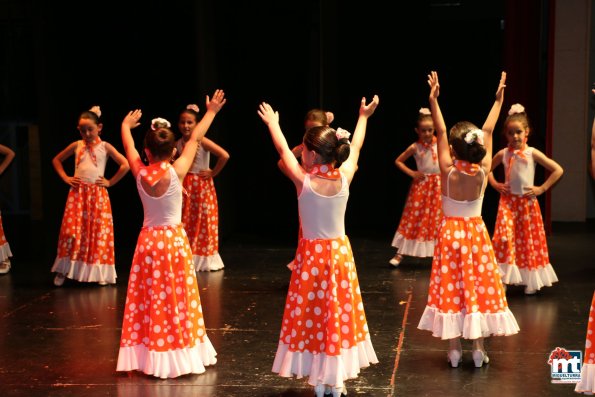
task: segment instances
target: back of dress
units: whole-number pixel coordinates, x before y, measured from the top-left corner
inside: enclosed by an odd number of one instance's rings
[[[298,203],[300,220],[304,239],[328,239],[340,237],[345,235],[345,230],[344,221],[347,203],[349,195],[349,186],[346,177],[341,173],[341,189],[335,195],[329,196],[322,195],[313,190],[311,183],[311,174],[306,174],[303,184],[302,190],[298,197]]]
[[[170,183],[166,192],[160,196],[154,197],[146,193],[141,183],[141,173],[137,174],[136,183],[137,187],[143,206],[144,216],[143,227],[169,225],[176,225],[181,224],[182,198],[182,187],[174,168],[170,166],[168,171],[170,175]]]

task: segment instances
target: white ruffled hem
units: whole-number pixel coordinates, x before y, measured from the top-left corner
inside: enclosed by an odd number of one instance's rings
[[[530,270],[525,268],[520,268],[515,264],[511,264],[499,263],[499,267],[502,275],[502,279],[503,283],[513,285],[525,285],[527,289],[537,291],[544,287],[551,287],[553,283],[557,282],[558,280],[557,276],[551,264],[548,264],[537,269]]]
[[[575,392],[592,394],[595,393],[595,364],[583,364],[581,372],[581,378],[580,382],[576,384],[575,388]]]
[[[89,264],[79,261],[74,261],[67,257],[57,258],[55,261],[51,271],[65,274],[67,278],[82,282],[105,282],[111,284],[115,284],[117,275],[116,274],[115,265],[99,264]]]
[[[11,257],[12,257],[12,254],[8,243],[6,243],[1,246],[0,247],[0,262],[2,262]]]
[[[199,374],[206,372],[205,366],[212,365],[217,362],[216,356],[217,354],[208,337],[204,336],[202,342],[193,347],[171,350],[160,352],[151,350],[142,344],[126,347],[120,347],[119,352],[117,366],[117,371],[127,371],[138,370],[148,375],[152,375],[163,379],[168,378],[173,378],[190,373]]]
[[[423,258],[424,257],[433,257],[436,240],[426,241],[406,239],[401,233],[397,232],[394,237],[392,242],[392,246],[398,249],[398,253],[404,255]]]
[[[324,353],[313,353],[306,351],[301,352],[295,351],[290,351],[287,344],[279,343],[274,362],[272,371],[284,377],[290,377],[294,375],[299,379],[308,375],[308,383],[313,386],[320,384],[324,384],[336,387],[344,387],[344,380],[356,378],[362,368],[368,367],[369,365],[379,363],[370,339],[367,339],[348,349],[341,349],[341,354],[331,356]]]
[[[223,269],[224,265],[219,253],[209,256],[203,256],[193,255],[194,266],[196,271],[217,271]]]
[[[520,329],[512,312],[506,307],[506,311],[497,313],[474,313],[466,314],[462,312],[456,313],[441,313],[437,308],[426,306],[419,323],[418,329],[431,331],[434,337],[439,337],[444,340],[460,337],[467,339],[474,339],[491,336],[506,336],[518,333]]]

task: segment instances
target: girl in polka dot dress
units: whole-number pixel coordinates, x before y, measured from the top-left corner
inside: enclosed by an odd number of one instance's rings
[[[358,121],[351,144],[348,139],[350,135],[347,131],[324,126],[309,128],[304,135],[300,164],[288,146],[279,125],[279,115],[266,103],[261,103],[258,113],[268,127],[274,144],[284,164],[286,174],[295,185],[298,193],[298,204],[302,233],[298,246],[286,301],[278,347],[272,370],[284,377],[308,377],[308,383],[314,387],[317,396],[331,394],[336,397],[346,393],[344,381],[358,376],[360,369],[378,361],[372,345],[366,319],[352,251],[344,227],[344,218],[349,192],[349,185],[357,168],[357,162],[366,131],[367,119],[374,113],[379,101],[376,95],[369,105],[362,98]]]
[[[499,271],[489,236],[481,215],[483,197],[486,185],[486,176],[491,170],[492,134],[502,105],[506,75],[503,71],[496,95],[496,100],[481,130],[465,120],[452,126],[447,140],[445,123],[438,103],[439,85],[437,73],[433,71],[429,77],[431,110],[437,132],[438,156],[441,175],[443,218],[439,233],[432,264],[427,304],[418,325],[418,329],[431,331],[433,336],[449,341],[448,362],[456,368],[462,360],[461,337],[473,340],[472,356],[476,368],[490,361],[483,345],[484,338],[493,335],[515,335],[519,330],[515,317],[509,309]]]
[[[207,111],[193,131],[180,156],[170,164],[175,148],[175,137],[168,122],[163,119],[153,119],[150,130],[145,135],[144,145],[149,164],[145,167],[134,145],[131,129],[139,125],[141,110],[130,111],[122,123],[122,140],[143,206],[144,220],[138,239],[130,271],[117,366],[117,371],[138,371],[161,378],[173,378],[186,374],[199,374],[205,372],[205,366],[216,364],[216,352],[207,336],[190,245],[181,222],[183,181],[193,161],[200,140],[225,102],[223,90],[216,90],[212,99],[206,98]]]
[[[525,294],[533,294],[545,286],[549,287],[559,280],[550,262],[546,237],[540,206],[536,197],[544,193],[558,181],[563,173],[562,167],[540,151],[526,144],[530,129],[528,117],[523,106],[519,104],[513,104],[504,123],[504,131],[509,146],[499,151],[492,160],[492,170],[502,163],[505,171],[505,183],[499,183],[491,172],[489,176],[489,182],[500,194],[500,199],[492,243],[502,274],[504,284],[525,285]],[[540,164],[551,173],[541,186],[534,186],[535,164]]]
[[[426,108],[420,109],[415,130],[418,136],[418,141],[412,144],[402,153],[398,156],[395,162],[398,168],[413,179],[402,214],[400,223],[392,241],[392,246],[398,249],[395,255],[389,262],[394,267],[399,265],[405,255],[424,258],[433,256],[436,238],[442,215],[440,177],[438,163],[436,138],[434,134],[434,127],[430,110]],[[416,161],[416,170],[409,168],[404,162],[412,156]]]
[[[83,139],[72,143],[54,157],[52,163],[57,173],[70,188],[60,230],[57,255],[51,270],[56,273],[54,280],[55,286],[62,286],[66,278],[84,282],[97,282],[101,285],[114,284],[116,280],[112,210],[107,188],[116,184],[129,170],[128,160],[110,144],[100,139],[103,125],[100,120],[101,114],[99,106],[94,106],[91,110],[82,112],[78,121],[78,129]],[[104,177],[105,167],[109,156],[120,166],[117,171],[109,180]],[[62,165],[63,161],[72,156],[75,158],[74,176],[67,175]]]
[[[182,221],[192,249],[194,264],[196,271],[218,271],[225,267],[219,253],[218,202],[213,178],[218,175],[226,164],[230,156],[223,148],[208,138],[202,138],[191,167],[184,180],[183,186],[187,193],[183,196]],[[198,122],[199,107],[193,103],[181,112],[178,121],[178,128],[183,137],[176,141],[176,153],[182,153],[185,145],[190,138],[190,134]],[[210,169],[210,153],[217,158],[214,168]]]
[[[584,355],[580,381],[575,387],[575,392],[583,393],[587,395],[591,395],[595,393],[595,292],[594,292],[591,303],[588,321]],[[594,118],[592,127],[591,146],[591,157],[589,167],[591,176],[595,181],[595,120]],[[595,94],[595,88],[591,91]]]

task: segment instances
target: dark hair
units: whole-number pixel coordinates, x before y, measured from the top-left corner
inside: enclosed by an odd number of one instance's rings
[[[101,123],[101,119],[100,115],[99,115],[93,111],[89,110],[84,110],[86,111],[81,112],[79,116],[78,120],[84,119],[88,119],[93,121],[96,125]]]
[[[419,127],[419,124],[424,121],[428,119],[433,122],[433,119],[431,113],[425,113],[421,111],[424,110],[429,111],[429,109],[425,108],[423,108],[419,111],[416,123],[416,127]]]
[[[508,124],[511,122],[520,122],[523,126],[524,128],[529,129],[530,134],[531,126],[528,116],[521,104],[515,104],[518,105],[524,110],[522,111],[513,113],[508,115],[505,120],[503,124],[504,128],[503,127],[503,132],[505,132]]]
[[[464,139],[467,133],[478,128],[472,123],[465,121],[457,122],[450,130],[449,137],[449,142],[457,158],[458,159],[467,161],[475,164],[480,163],[486,154],[486,150],[484,146],[476,141],[469,144]]]
[[[195,109],[186,108],[180,112],[180,116],[182,116],[184,114],[188,114],[194,117],[194,118],[197,122],[198,120],[199,113],[194,110]]]
[[[347,138],[337,139],[336,130],[327,126],[317,126],[307,130],[304,136],[303,141],[308,150],[313,150],[322,157],[322,163],[334,163],[334,166],[338,168],[349,156],[350,152],[350,144]]]
[[[156,159],[162,160],[167,159],[172,155],[175,145],[175,134],[167,127],[156,125],[156,129],[150,128],[147,132],[144,139],[144,145]]]

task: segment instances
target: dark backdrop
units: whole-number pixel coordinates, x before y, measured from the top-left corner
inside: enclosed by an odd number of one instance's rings
[[[352,185],[346,221],[347,233],[353,236],[384,238],[389,248],[411,180],[394,166],[394,160],[416,137],[413,129],[419,108],[428,106],[426,76],[430,70],[438,70],[442,88],[440,102],[448,126],[464,118],[481,125],[492,104],[501,70],[507,70],[509,78],[503,115],[512,102],[521,102],[528,108],[536,134],[532,143],[543,150],[546,140],[544,101],[547,93],[547,20],[551,2],[536,0],[519,3],[511,0],[470,1],[417,1],[412,4],[370,2],[350,4],[326,0],[292,1],[129,1],[114,5],[81,2],[74,7],[46,2],[16,0],[2,3],[2,84],[0,119],[9,122],[30,122],[38,125],[41,148],[41,189],[32,193],[25,185],[22,197],[40,193],[43,212],[40,218],[3,211],[6,234],[16,257],[40,257],[48,269],[54,258],[61,219],[68,187],[58,178],[51,165],[51,158],[79,136],[75,128],[79,112],[95,104],[101,105],[104,116],[103,138],[122,151],[118,124],[129,109],[142,108],[145,122],[135,132],[140,141],[151,118],[161,116],[175,123],[180,109],[195,101],[204,109],[204,98],[218,88],[225,90],[228,101],[207,135],[230,152],[231,160],[215,181],[220,205],[221,252],[224,256],[226,240],[293,245],[297,236],[297,206],[295,189],[276,167],[277,157],[267,131],[255,111],[263,99],[280,112],[282,127],[291,146],[301,141],[303,117],[308,108],[319,107],[335,112],[333,126],[353,130],[361,97],[380,96],[380,106],[370,121],[358,172]],[[128,266],[142,221],[142,208],[130,174],[110,190],[115,225],[116,255],[121,268]],[[484,208],[485,223],[491,228],[496,214],[497,195],[488,187]],[[17,162],[21,177],[27,178],[27,164]],[[503,141],[497,136],[494,147],[502,147]],[[106,174],[111,175],[115,167],[112,161]],[[15,193],[5,189],[6,198]]]

